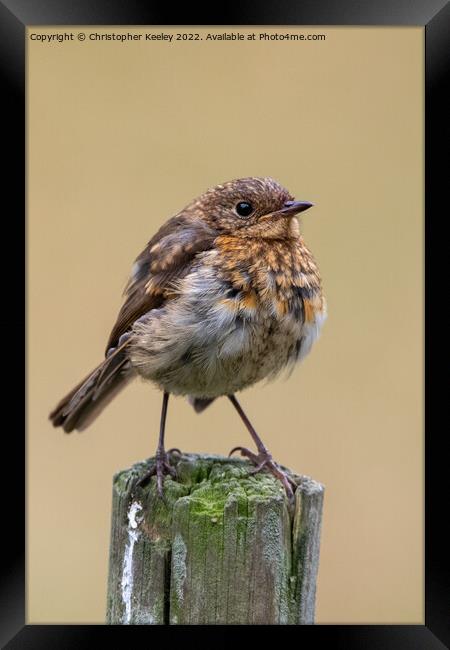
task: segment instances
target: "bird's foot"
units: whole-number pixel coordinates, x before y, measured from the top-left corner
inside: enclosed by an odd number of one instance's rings
[[[134,487],[142,487],[149,481],[152,476],[156,475],[157,481],[157,490],[160,497],[164,499],[163,485],[165,476],[169,475],[176,480],[177,474],[176,469],[170,464],[170,455],[173,454],[181,455],[181,451],[178,449],[171,449],[167,452],[163,449],[158,449],[156,453],[155,460],[150,470],[138,479]]]
[[[274,461],[271,455],[267,450],[262,451],[257,454],[244,447],[239,446],[232,449],[229,454],[230,457],[234,452],[239,451],[242,456],[246,457],[255,465],[254,469],[249,470],[249,474],[255,474],[264,469],[268,470],[273,475],[280,480],[284,487],[289,498],[293,498],[294,494],[293,488],[296,489],[297,485],[287,472],[283,471],[279,465]]]

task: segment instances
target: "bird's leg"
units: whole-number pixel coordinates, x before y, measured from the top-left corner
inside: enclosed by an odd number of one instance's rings
[[[241,455],[247,457],[256,467],[249,472],[253,474],[258,472],[265,468],[281,481],[289,497],[293,497],[293,492],[291,484],[296,487],[294,482],[287,473],[282,470],[272,458],[270,453],[256,432],[239,403],[234,394],[227,396],[235,408],[245,425],[256,445],[258,452],[257,454],[244,447],[239,446],[232,449],[229,455],[231,455],[236,451],[240,451]]]
[[[160,497],[163,498],[163,488],[164,476],[170,474],[174,479],[177,476],[176,471],[171,465],[169,459],[169,453],[180,450],[173,449],[166,453],[164,446],[164,438],[167,410],[169,397],[169,393],[164,392],[161,415],[159,438],[158,445],[155,456],[155,463],[151,470],[150,470],[137,481],[137,485],[141,486],[148,481],[150,477],[156,474],[157,480],[157,487]]]

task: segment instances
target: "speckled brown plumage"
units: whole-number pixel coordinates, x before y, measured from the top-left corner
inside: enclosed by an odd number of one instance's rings
[[[327,311],[318,268],[300,233],[296,215],[312,205],[306,202],[295,201],[287,190],[272,178],[245,178],[216,186],[194,200],[162,226],[135,261],[130,279],[125,289],[125,299],[108,341],[105,360],[59,404],[50,416],[55,426],[61,425],[66,431],[85,428],[118,391],[134,376],[139,375],[151,381],[166,393],[187,395],[198,412],[219,396],[227,395],[240,412],[234,393],[263,379],[273,377],[307,354],[319,332]],[[245,422],[259,449],[257,463],[280,475],[251,425]],[[160,439],[161,461],[157,469],[159,486],[169,465]],[[253,461],[252,452],[243,450]]]

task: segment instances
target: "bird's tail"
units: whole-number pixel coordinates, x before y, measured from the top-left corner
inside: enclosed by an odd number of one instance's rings
[[[216,398],[200,398],[189,396],[188,399],[189,402],[193,407],[196,413],[200,413],[204,411],[215,399]]]
[[[65,432],[69,433],[75,429],[81,431],[88,427],[92,422],[110,402],[128,383],[135,375],[131,368],[124,350],[125,344],[119,347],[98,366],[61,400],[50,414],[49,418],[55,427],[62,426]]]

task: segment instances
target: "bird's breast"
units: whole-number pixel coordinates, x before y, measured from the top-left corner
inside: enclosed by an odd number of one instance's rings
[[[200,255],[198,262],[180,284],[177,298],[170,301],[162,308],[149,313],[148,318],[134,326],[134,344],[130,355],[132,363],[141,374],[169,392],[205,397],[213,397],[238,391],[264,378],[273,376],[306,354],[317,336],[325,314],[325,304],[320,288],[320,279],[313,260],[301,260],[301,253],[281,247],[269,250],[248,250],[246,259],[234,246],[234,242],[228,242]]]

